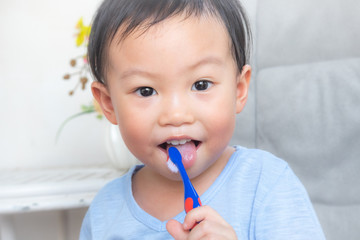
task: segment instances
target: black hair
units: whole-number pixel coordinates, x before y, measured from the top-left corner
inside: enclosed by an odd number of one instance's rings
[[[251,40],[251,35],[249,23],[243,8],[238,0],[105,0],[100,6],[96,13],[92,26],[88,48],[88,60],[93,74],[96,80],[105,84],[106,83],[107,51],[109,46],[120,28],[124,29],[121,34],[120,41],[130,34],[139,27],[144,27],[144,31],[154,25],[170,17],[185,13],[185,17],[194,16],[201,16],[207,14],[215,16],[221,20],[228,31],[232,44],[232,52],[238,68],[240,72],[245,64],[249,61]]]

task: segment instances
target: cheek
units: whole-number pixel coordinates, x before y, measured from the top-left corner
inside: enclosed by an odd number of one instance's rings
[[[230,93],[226,97],[220,98],[217,101],[213,102],[210,108],[208,108],[208,112],[205,121],[208,121],[207,128],[215,137],[214,141],[223,142],[227,145],[229,140],[232,136],[235,126],[236,116],[236,99],[235,95]]]
[[[117,118],[120,131],[125,144],[133,154],[136,152],[137,147],[142,146],[147,138],[146,137],[148,133],[146,121],[144,119],[143,115],[139,114],[135,109],[125,104],[117,107]]]
[[[216,136],[217,141],[226,141],[230,139],[233,133],[235,126],[236,115],[235,108],[233,101],[226,101],[216,106],[211,107],[212,111],[207,114],[205,121],[207,122],[207,128],[211,135]]]
[[[140,139],[141,141],[141,135],[142,129],[140,128],[134,127],[137,125],[136,122],[131,121],[130,118],[126,118],[122,117],[118,122],[119,124],[119,128],[124,142],[128,148],[133,154],[134,152],[134,147],[136,147],[136,145],[134,143],[138,141]]]
[[[235,115],[225,111],[218,111],[220,112],[216,115],[215,115],[213,119],[209,125],[209,128],[212,133],[212,135],[215,135],[217,140],[227,142],[231,137],[233,133],[235,126]]]

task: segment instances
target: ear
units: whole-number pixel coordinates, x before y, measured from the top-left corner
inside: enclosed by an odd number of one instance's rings
[[[238,74],[237,81],[237,86],[236,113],[240,113],[243,109],[247,101],[248,96],[248,92],[251,76],[251,69],[250,65],[244,65],[242,69],[241,73]]]
[[[94,97],[99,104],[105,116],[111,123],[116,125],[117,124],[116,115],[114,111],[114,108],[112,103],[110,94],[108,90],[105,85],[99,82],[93,82],[91,85],[91,90]]]

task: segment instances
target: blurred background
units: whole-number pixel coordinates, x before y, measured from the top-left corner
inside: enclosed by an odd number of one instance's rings
[[[0,190],[6,189],[10,194],[0,196],[0,212],[1,236],[3,240],[20,239],[77,239],[81,222],[86,210],[86,205],[69,203],[70,206],[63,210],[59,203],[53,204],[54,210],[49,210],[50,206],[45,206],[46,201],[42,200],[43,206],[32,209],[24,209],[27,202],[35,205],[37,195],[51,195],[52,188],[63,189],[60,195],[65,199],[71,192],[67,193],[68,182],[47,187],[39,186],[46,181],[55,182],[53,170],[60,172],[78,168],[81,176],[81,166],[103,167],[110,164],[106,149],[107,125],[106,121],[97,119],[95,114],[82,116],[71,121],[65,126],[56,144],[55,137],[60,126],[66,118],[81,111],[81,104],[91,104],[92,99],[88,84],[85,92],[78,88],[72,97],[68,94],[76,86],[78,79],[74,77],[65,81],[62,77],[75,69],[70,66],[70,59],[84,54],[84,48],[75,46],[76,25],[81,16],[84,22],[89,25],[100,0],[69,0],[57,1],[35,0],[31,1],[17,0],[0,0],[0,101],[2,105],[0,113]],[[23,209],[8,204],[7,209],[4,205],[10,201],[18,200]],[[35,183],[31,185],[24,185],[29,180]],[[14,197],[21,195],[18,199],[13,198],[7,199],[10,195]],[[39,178],[47,174],[48,180]],[[22,190],[21,183],[25,186]],[[38,191],[33,191],[38,187]]]
[[[100,0],[54,1],[36,0],[32,1],[14,0],[1,0],[0,5],[0,79],[1,83],[0,92],[0,101],[2,105],[0,130],[1,136],[0,140],[1,154],[0,168],[5,169],[46,167],[88,164],[97,164],[103,161],[104,156],[101,150],[103,134],[102,121],[90,116],[75,119],[65,127],[57,144],[55,144],[55,137],[58,129],[63,121],[69,116],[81,111],[80,105],[91,103],[92,99],[88,84],[86,92],[78,89],[72,97],[67,93],[74,88],[77,81],[76,77],[67,81],[63,80],[65,73],[73,71],[69,63],[71,58],[84,54],[84,48],[77,48],[75,44],[76,25],[81,16],[89,24]],[[99,139],[98,143],[92,140]]]

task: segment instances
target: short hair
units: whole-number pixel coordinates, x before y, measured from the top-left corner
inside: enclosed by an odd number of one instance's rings
[[[231,39],[232,44],[231,48],[234,59],[240,72],[245,64],[249,61],[250,56],[251,36],[249,21],[243,8],[238,0],[105,0],[98,9],[93,20],[91,32],[88,47],[88,59],[92,73],[96,80],[106,85],[106,69],[108,65],[108,48],[112,42],[120,27],[124,29],[120,37],[119,42],[141,26],[145,31],[154,25],[170,17],[185,13],[185,17],[196,16],[198,17],[207,14],[214,16],[221,20],[228,32]]]

